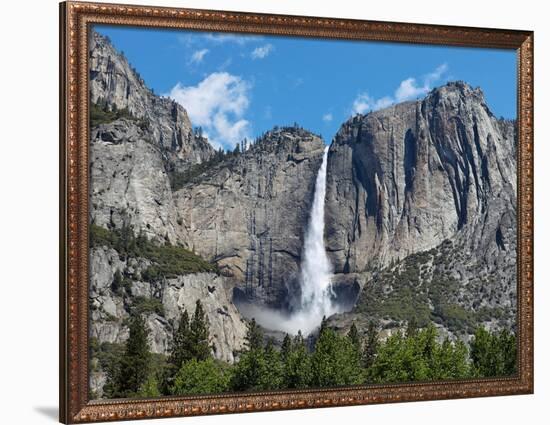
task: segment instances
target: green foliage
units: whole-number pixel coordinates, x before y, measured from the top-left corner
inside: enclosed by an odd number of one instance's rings
[[[325,327],[321,331],[315,346],[315,350],[311,358],[312,378],[312,385],[318,387],[358,384],[363,381],[363,373],[360,356],[357,348],[347,336],[340,336],[333,330]]]
[[[374,274],[372,280],[366,285],[357,302],[356,310],[369,316],[413,324],[418,327],[422,328],[433,322],[444,326],[455,334],[472,334],[479,323],[495,318],[499,319],[505,314],[501,307],[468,309],[463,306],[465,303],[461,301],[462,285],[453,275],[454,266],[461,257],[461,251],[455,248],[452,241],[446,240],[434,249],[413,254],[400,261],[390,263],[390,266],[379,272]]]
[[[109,230],[93,224],[90,227],[90,243],[91,247],[105,246],[113,248],[123,257],[139,257],[148,259],[154,263],[144,271],[142,277],[149,282],[153,282],[163,278],[172,278],[180,275],[203,272],[218,272],[217,266],[212,264],[185,248],[168,244],[158,245],[149,240],[142,234],[135,236],[132,228],[128,226],[118,229]]]
[[[177,373],[171,388],[171,394],[176,395],[186,395],[199,394],[218,393],[227,391],[230,377],[228,370],[222,366],[210,357],[204,360],[191,359],[183,364]]]
[[[473,339],[470,343],[470,349],[472,361],[472,368],[475,376],[482,377],[507,376],[514,375],[517,371],[517,348],[515,336],[506,330],[492,334],[480,327],[476,331]]]
[[[193,348],[191,345],[191,341],[190,320],[187,311],[184,309],[180,318],[179,323],[177,328],[174,328],[171,348],[169,362],[177,372],[183,363],[192,359],[193,357]]]
[[[241,355],[238,362],[234,365],[230,383],[230,387],[235,391],[258,390],[268,389],[264,387],[265,383],[263,376],[267,372],[267,367],[263,348],[254,348],[254,349],[247,351]]]
[[[150,298],[142,296],[138,296],[133,299],[132,310],[133,313],[139,315],[146,314],[144,315],[155,313],[161,316],[164,316],[164,308],[162,303],[160,299],[154,298]]]
[[[123,286],[123,277],[121,272],[117,269],[114,274],[113,281],[111,285],[111,287],[114,293],[119,294],[121,293]]]
[[[190,346],[192,349],[192,354],[194,358],[200,361],[205,360],[211,356],[211,348],[209,344],[209,326],[208,319],[205,313],[199,298],[196,302],[195,311],[189,327],[190,331]]]
[[[108,380],[104,388],[107,397],[112,398],[118,398],[131,397],[138,394],[149,377],[151,366],[151,356],[147,342],[148,332],[145,322],[140,315],[136,315],[131,318],[129,337],[125,345],[125,349],[116,367],[113,368],[113,373],[108,375]]]
[[[271,339],[266,344],[264,351],[265,371],[261,377],[259,384],[259,387],[266,390],[274,390],[283,388],[284,378],[284,366],[282,361],[280,352],[276,350]]]
[[[207,161],[191,165],[183,171],[170,170],[168,173],[172,190],[176,191],[180,189],[189,182],[194,182],[199,177],[226,159],[232,156],[232,154],[226,154],[223,150],[219,150]]]
[[[178,326],[173,332],[173,339],[168,362],[168,367],[164,374],[163,384],[163,388],[173,388],[175,376],[184,365],[192,360],[202,362],[211,358],[211,348],[209,344],[209,333],[208,320],[203,308],[200,300],[197,300],[194,314],[191,320],[186,310],[183,310]]]
[[[284,338],[282,343],[280,353],[281,351],[281,356],[282,360],[286,362],[289,356],[292,351],[292,340],[289,334],[287,333]]]
[[[246,347],[235,364],[231,365],[213,360],[208,342],[209,333],[207,317],[199,299],[192,318],[183,310],[178,327],[174,334],[170,357],[149,353],[145,323],[139,314],[131,317],[130,336],[125,346],[105,343],[99,345],[94,338],[90,343],[92,367],[102,367],[108,378],[104,390],[106,397],[157,397],[161,395],[184,395],[218,393],[230,391],[260,391],[317,387],[329,387],[367,383],[385,383],[448,380],[481,377],[512,375],[516,370],[516,340],[514,335],[507,331],[492,334],[482,328],[478,329],[468,351],[464,343],[447,339],[439,343],[436,327],[417,328],[412,320],[406,332],[397,332],[382,342],[378,339],[379,329],[373,321],[368,324],[365,340],[361,338],[357,327],[353,325],[347,335],[338,335],[324,319],[313,351],[309,352],[301,332],[293,338],[286,334],[279,351],[269,339],[264,346],[262,328],[253,320],[249,321]]]
[[[140,388],[136,396],[143,398],[153,398],[160,397],[161,395],[158,382],[154,375],[150,375],[144,384]]]
[[[311,360],[301,333],[299,332],[294,338],[289,351],[286,357],[282,357],[284,364],[284,388],[307,388],[310,384],[312,380]]]
[[[362,355],[362,363],[364,367],[368,369],[374,361],[376,354],[378,350],[379,343],[379,339],[378,335],[379,331],[377,326],[374,321],[370,321],[368,325],[365,344],[364,349]]]
[[[137,121],[139,120],[131,114],[128,109],[117,109],[115,104],[110,107],[107,103],[100,100],[98,104],[90,103],[90,123],[92,128],[98,125],[112,122],[122,118]]]
[[[367,370],[367,382],[381,383],[423,381],[467,378],[470,374],[466,347],[460,342],[453,344],[446,340],[441,344],[437,342],[437,332],[434,326],[430,325],[426,329],[415,331],[412,335],[406,336],[399,332],[392,335],[380,346],[373,363]]]
[[[92,360],[92,370],[99,368],[105,372],[109,376],[116,376],[118,365],[118,361],[124,352],[124,345],[115,343],[105,342],[99,344],[97,338],[90,338],[90,356]]]
[[[347,336],[356,349],[359,350],[361,349],[361,345],[360,338],[357,327],[356,326],[353,322],[347,335]]]
[[[246,344],[247,350],[254,350],[262,348],[264,336],[263,332],[260,326],[256,322],[254,318],[247,323],[247,333],[245,337]]]

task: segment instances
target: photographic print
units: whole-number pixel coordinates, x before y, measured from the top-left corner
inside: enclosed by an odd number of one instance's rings
[[[533,391],[533,32],[525,31],[142,6],[63,2],[60,13],[60,422],[75,423],[526,394]]]
[[[518,372],[517,337],[517,183],[517,58],[515,50],[425,45],[102,25],[92,25],[89,34],[89,399],[149,398],[331,388],[385,384],[447,381],[515,376]]]

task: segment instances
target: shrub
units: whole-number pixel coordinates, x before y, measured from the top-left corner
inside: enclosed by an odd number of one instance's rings
[[[163,305],[161,301],[155,298],[149,298],[141,296],[137,296],[133,301],[133,312],[139,315],[144,314],[148,314],[155,313],[161,316],[165,315],[164,314],[164,309]]]
[[[172,395],[182,395],[203,394],[220,393],[228,390],[229,378],[229,372],[212,358],[200,361],[196,359],[192,359],[182,365],[175,377],[171,390]]]
[[[109,123],[117,120],[123,118],[139,122],[141,128],[143,120],[139,120],[131,114],[127,108],[121,109],[116,109],[115,105],[109,107],[106,102],[100,102],[100,104],[90,103],[90,121],[91,127],[94,127],[103,124]]]
[[[147,281],[153,282],[163,278],[171,278],[181,275],[193,273],[206,272],[218,273],[218,267],[214,264],[210,263],[194,253],[182,247],[169,244],[159,245],[149,240],[143,235],[135,236],[132,228],[128,226],[118,229],[109,230],[93,224],[90,227],[90,243],[91,247],[105,246],[115,249],[122,257],[139,257],[149,259],[153,264],[142,272],[142,278]],[[122,283],[126,289],[132,285],[123,279],[124,282],[117,282],[117,287]]]

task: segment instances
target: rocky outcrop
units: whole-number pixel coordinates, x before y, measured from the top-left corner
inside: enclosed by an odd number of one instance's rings
[[[119,228],[124,225],[132,225],[136,233],[142,230],[148,237],[175,243],[181,240],[176,209],[173,201],[168,172],[175,169],[183,169],[210,159],[215,152],[206,139],[194,133],[191,123],[184,108],[172,100],[156,96],[144,83],[122,54],[116,51],[107,38],[92,30],[90,53],[90,98],[92,106],[109,112],[124,111],[113,120],[105,120],[91,128],[90,163],[92,198],[90,212],[92,222],[101,226]]]
[[[466,241],[469,235],[477,235],[474,244],[484,251],[497,244],[497,231],[503,234],[514,226],[516,197],[515,148],[513,123],[499,121],[490,113],[480,89],[474,89],[464,83],[457,82],[435,89],[423,100],[402,103],[367,115],[357,115],[343,125],[333,141],[329,152],[326,207],[327,247],[337,272],[360,272],[387,264],[393,259],[403,258],[415,252],[431,249],[460,232]]]
[[[145,132],[128,120],[119,120],[113,123],[100,125],[92,129],[92,142],[90,150],[91,204],[90,210],[92,223],[109,228],[120,228],[126,225],[133,226],[136,232],[141,231],[150,238],[175,243],[181,238],[181,231],[170,184],[160,149],[148,140]]]
[[[131,67],[124,55],[113,47],[108,38],[92,30],[90,44],[90,101],[95,104],[106,103],[110,108],[115,107],[119,110],[126,110],[134,117],[138,119],[147,126],[147,136],[157,146],[162,149],[163,154],[173,163],[180,164],[181,160],[188,164],[204,162],[213,156],[214,150],[206,140],[194,133],[191,122],[185,109],[173,100],[155,95],[146,85],[135,69]]]
[[[134,308],[140,309],[146,320],[149,331],[149,345],[152,352],[165,354],[169,352],[172,337],[173,327],[177,324],[184,308],[191,316],[194,311],[196,301],[200,300],[208,317],[212,350],[215,358],[232,363],[235,359],[236,352],[243,347],[247,327],[231,300],[231,291],[224,277],[211,273],[190,274],[152,283],[142,280],[141,276],[144,270],[151,264],[148,260],[137,258],[121,259],[118,252],[111,248],[92,248],[90,268],[91,281],[90,285],[91,337],[96,338],[98,342],[123,343],[128,337],[127,321],[130,311]],[[126,277],[123,287],[113,289],[113,284],[117,270]]]
[[[410,305],[409,293],[420,294],[419,305],[428,309],[426,318],[434,319],[443,313],[442,326],[448,330],[453,316],[465,326],[452,332],[469,332],[468,323],[494,319],[489,313],[485,319],[476,315],[480,309],[491,310],[500,318],[498,326],[513,327],[516,303],[516,194],[515,131],[514,122],[495,119],[487,106],[481,91],[461,82],[453,82],[434,90],[423,100],[402,103],[367,115],[355,116],[343,125],[333,141],[329,153],[326,208],[327,249],[338,274],[358,273],[366,277],[363,291],[354,311],[335,319],[339,327],[349,327],[352,321],[373,318],[400,325],[410,316],[400,314],[395,302]],[[442,280],[447,286],[445,299],[433,299]],[[450,256],[443,263],[440,251]],[[423,259],[421,272],[419,258]]]
[[[273,130],[243,153],[231,156],[186,185],[174,194],[177,211],[182,220],[188,246],[205,258],[216,262],[224,275],[230,277],[236,288],[237,300],[252,299],[259,303],[279,308],[289,307],[291,295],[295,292],[302,251],[303,239],[312,200],[315,178],[323,156],[324,143],[320,137],[298,127],[286,127]]]

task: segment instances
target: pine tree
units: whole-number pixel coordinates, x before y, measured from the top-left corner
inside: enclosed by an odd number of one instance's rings
[[[327,316],[323,316],[320,326],[319,333],[319,338],[323,333],[324,331],[328,329],[328,321],[326,317]]]
[[[258,389],[265,390],[274,390],[282,388],[284,375],[284,369],[280,353],[275,348],[273,344],[273,340],[269,339],[266,344],[264,350],[264,357],[265,367],[258,384]]]
[[[121,290],[123,281],[122,275],[119,269],[118,268],[115,272],[111,286],[112,289],[114,293],[119,294]]]
[[[417,333],[418,328],[418,324],[416,318],[417,317],[411,317],[407,324],[406,335],[408,337],[412,337],[416,335]]]
[[[245,337],[247,350],[250,351],[261,348],[263,345],[263,332],[260,326],[256,322],[254,318],[247,324],[247,333]]]
[[[505,329],[498,333],[492,334],[481,327],[475,331],[474,337],[470,343],[470,355],[472,362],[473,373],[477,376],[482,377],[507,376],[515,374],[517,369],[517,349],[515,336]]]
[[[351,342],[349,338],[337,335],[335,331],[325,326],[320,333],[311,359],[312,375],[312,384],[319,387],[358,384],[363,381],[363,371],[360,362],[360,358],[355,346]]]
[[[289,354],[284,362],[284,388],[306,388],[310,385],[312,380],[311,361],[300,330],[297,335],[293,338],[291,349]]]
[[[147,340],[148,332],[144,319],[139,314],[132,317],[129,328],[129,337],[126,342],[124,354],[122,355],[114,380],[109,386],[112,393],[109,395],[116,398],[133,396],[139,392],[142,386],[147,380],[149,376],[150,366],[150,354]]]
[[[517,349],[516,336],[504,328],[498,336],[499,351],[502,357],[502,375],[507,376],[513,375],[517,373]]]
[[[367,330],[366,342],[363,353],[363,366],[368,369],[373,363],[379,346],[378,329],[374,321],[370,321]]]
[[[185,309],[184,309],[180,318],[178,327],[173,330],[173,338],[169,360],[170,363],[175,371],[179,370],[183,363],[193,358],[193,349],[191,346],[191,336],[189,315]]]
[[[356,326],[353,322],[352,325],[347,335],[347,336],[355,347],[359,350],[360,350],[361,344],[360,337]]]
[[[174,381],[170,388],[170,394],[179,395],[204,394],[209,393],[217,394],[228,390],[229,382],[230,377],[228,371],[223,368],[211,357],[201,361],[193,359],[182,365],[175,377]]]
[[[281,346],[281,357],[284,363],[285,362],[286,362],[292,350],[292,342],[291,338],[288,333],[286,333]]]
[[[161,393],[159,389],[158,382],[154,375],[150,375],[146,381],[140,388],[137,395],[138,397],[149,398],[153,398],[160,397]]]
[[[200,361],[209,358],[211,354],[211,349],[209,343],[209,324],[200,299],[197,299],[195,310],[190,326],[190,342],[193,353],[193,357]]]
[[[437,331],[432,324],[426,328],[418,331],[412,336],[407,337],[400,332],[390,336],[379,348],[373,364],[367,371],[368,381],[380,383],[420,381],[429,381],[445,379],[458,379],[470,376],[470,370],[467,360],[467,349],[462,342],[453,343],[446,339],[443,343],[437,343]]]

